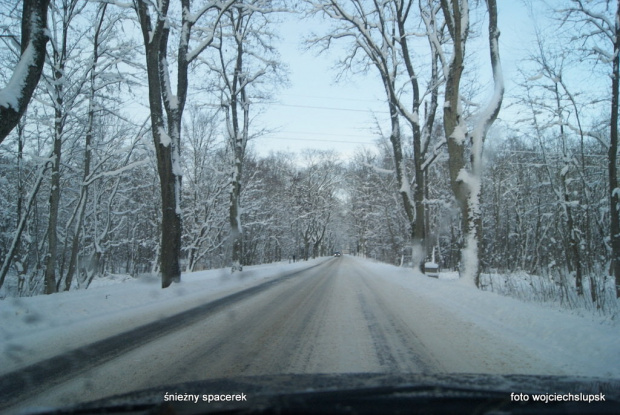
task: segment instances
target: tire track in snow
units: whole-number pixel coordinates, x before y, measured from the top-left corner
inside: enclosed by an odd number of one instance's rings
[[[415,373],[420,372],[424,373],[437,372],[440,365],[430,354],[426,352],[426,347],[400,316],[389,306],[389,302],[381,296],[379,287],[371,287],[368,281],[372,277],[362,270],[359,273],[361,282],[365,288],[358,296],[375,346],[378,359],[386,372]]]

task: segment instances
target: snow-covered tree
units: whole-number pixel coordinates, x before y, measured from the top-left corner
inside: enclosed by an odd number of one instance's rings
[[[594,58],[595,65],[602,64],[608,68],[607,72],[611,79],[611,86],[609,100],[610,119],[609,140],[606,144],[608,156],[608,166],[610,221],[611,274],[615,277],[617,298],[620,298],[620,188],[618,184],[618,117],[620,94],[620,1],[599,0],[593,1],[571,0],[565,6],[558,8],[562,21],[573,24],[577,31],[571,33],[570,42],[577,46],[576,50],[582,53],[585,58]]]
[[[293,205],[289,208],[293,214],[293,222],[290,227],[300,236],[303,246],[302,257],[307,260],[310,256],[317,257],[332,219],[333,212],[339,207],[335,197],[340,181],[339,176],[340,164],[334,152],[320,151],[316,150],[312,151],[308,150],[303,153],[303,167],[298,170],[291,183],[290,193],[292,197],[291,201]]]
[[[463,95],[461,87],[463,72],[467,64],[465,51],[470,30],[470,7],[467,0],[441,0],[441,7],[445,23],[452,41],[449,56],[440,58],[442,62],[448,64],[444,68],[446,82],[443,117],[444,129],[448,144],[450,179],[454,196],[461,209],[463,241],[460,269],[461,277],[479,287],[480,263],[480,246],[482,239],[481,193],[483,162],[483,147],[487,132],[499,114],[504,94],[504,85],[499,52],[499,33],[496,0],[486,0],[488,15],[488,35],[490,59],[494,81],[493,93],[481,112],[472,130],[470,130],[466,118],[463,113],[462,101]]]
[[[272,16],[278,12],[277,3],[271,0],[239,0],[223,14],[216,31],[216,40],[213,44],[212,56],[202,59],[214,77],[209,89],[220,96],[221,108],[224,115],[229,159],[231,167],[229,216],[230,228],[230,244],[232,248],[232,270],[242,270],[243,248],[243,234],[241,196],[244,179],[243,168],[248,141],[260,135],[260,131],[253,131],[250,124],[253,117],[260,105],[260,101],[269,98],[270,91],[280,83],[285,81],[273,42],[274,37]]]
[[[183,125],[185,144],[182,151],[184,175],[184,217],[183,250],[186,254],[186,270],[193,271],[201,267],[212,267],[215,262],[212,257],[225,245],[228,224],[226,210],[229,185],[228,164],[225,159],[224,154],[223,144],[218,141],[217,114],[202,111],[196,106],[191,106],[185,119]]]
[[[189,67],[214,40],[216,27],[223,14],[230,8],[234,0],[193,1],[181,0],[179,4],[171,4],[170,0],[161,0],[156,3],[146,0],[134,0],[134,8],[137,14],[142,34],[145,51],[151,126],[157,157],[157,166],[160,179],[162,208],[160,268],[163,289],[172,283],[180,281],[181,272],[180,263],[182,228],[181,189],[182,183],[181,152],[181,125],[189,88]],[[168,43],[171,36],[178,36],[178,45],[175,51]],[[170,61],[177,62],[173,71],[170,67]],[[176,86],[172,82],[172,75],[176,75]]]
[[[348,225],[352,240],[352,252],[358,255],[400,265],[403,254],[410,254],[408,247],[410,240],[407,218],[400,209],[393,209],[398,203],[398,187],[393,170],[393,166],[388,150],[379,155],[366,151],[357,153],[346,169],[346,215],[348,219]]]
[[[50,10],[50,23],[49,62],[38,92],[37,100],[31,104],[29,113],[23,119],[17,135],[18,161],[20,171],[26,165],[39,164],[36,181],[21,181],[18,201],[19,219],[12,235],[12,244],[3,259],[1,282],[9,271],[12,261],[19,279],[22,271],[29,270],[31,279],[36,280],[42,268],[47,278],[46,290],[51,293],[60,288],[69,289],[83,257],[83,236],[91,204],[89,194],[93,185],[98,185],[102,177],[127,174],[137,161],[133,158],[125,164],[111,155],[123,146],[125,130],[116,137],[118,142],[110,142],[110,137],[102,126],[104,117],[110,128],[123,118],[119,110],[121,89],[134,84],[125,74],[123,65],[130,64],[133,53],[131,43],[117,36],[117,29],[123,18],[123,12],[105,12],[108,6],[91,3],[69,1],[54,3]],[[41,215],[39,188],[49,194],[48,215]],[[128,120],[118,122],[128,128]],[[45,174],[52,172],[51,178]],[[45,226],[45,231],[38,233]]]

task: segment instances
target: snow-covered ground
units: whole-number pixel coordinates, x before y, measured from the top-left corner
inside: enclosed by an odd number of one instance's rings
[[[423,298],[436,305],[435,309],[428,309],[429,315],[420,317],[428,319],[429,325],[440,324],[474,325],[489,333],[501,336],[509,344],[515,345],[568,375],[601,377],[606,378],[620,378],[620,323],[594,314],[589,315],[546,305],[527,302],[486,291],[477,290],[456,277],[456,273],[440,274],[440,280],[419,275],[412,275],[410,270],[377,263],[367,263],[366,268],[387,282],[391,282],[401,290]],[[440,316],[444,314],[448,316],[458,316],[459,321],[442,321]],[[486,339],[476,339],[484,343]]]
[[[51,356],[185,310],[245,288],[259,284],[284,273],[309,267],[327,259],[318,259],[313,261],[248,267],[243,272],[231,275],[228,270],[198,272],[183,275],[182,282],[164,290],[159,289],[159,279],[121,280],[100,282],[87,290],[27,298],[0,300],[0,373],[6,373]],[[398,299],[424,299],[425,307],[424,314],[414,316],[422,321],[420,337],[427,340],[437,327],[464,332],[488,333],[495,342],[499,338],[507,344],[514,345],[567,374],[620,379],[620,328],[618,322],[594,315],[584,316],[479,290],[465,284],[450,274],[442,274],[439,279],[425,277],[408,269],[357,259],[354,267],[372,275],[373,280],[386,287],[385,293],[402,306],[404,315],[409,304]],[[472,344],[487,341],[477,333],[478,338],[470,339]]]

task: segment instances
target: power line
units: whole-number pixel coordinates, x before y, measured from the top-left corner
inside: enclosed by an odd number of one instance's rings
[[[278,95],[287,96],[300,98],[321,99],[332,101],[341,100],[345,101],[364,102],[371,102],[376,103],[379,101],[376,99],[350,98],[338,97],[316,96],[310,95],[288,94],[280,94]]]
[[[541,151],[533,150],[519,150],[503,149],[495,150],[495,153],[499,154],[510,153],[531,154],[534,155],[541,155],[542,153]],[[563,157],[566,155],[556,151],[545,150],[545,154],[549,156],[554,156]],[[584,157],[606,158],[608,154],[601,153],[599,154],[583,154]],[[567,153],[566,156],[571,158],[576,157],[581,157],[583,155],[578,153],[574,152]],[[494,152],[493,148],[488,150],[492,153]]]
[[[292,134],[296,135],[298,134],[305,135],[324,136],[347,137],[362,138],[366,138],[369,136],[362,136],[355,134],[351,134],[329,133],[322,132],[304,131],[295,131],[281,130],[283,131],[278,130],[277,133]]]
[[[356,141],[335,140],[327,139],[309,139],[299,138],[277,137],[270,137],[266,136],[262,139],[271,140],[279,140],[294,141],[317,142],[341,143],[346,144],[356,144],[369,145],[375,143]]]
[[[271,103],[270,105],[286,107],[313,109],[325,110],[336,111],[360,112],[369,113],[379,113],[388,114],[388,111],[375,111],[367,109],[365,110],[361,109],[345,108],[329,107],[317,106],[303,105],[291,104],[275,103]]]
[[[389,111],[373,110],[369,109],[349,108],[336,107],[318,106],[296,104],[282,103],[270,101],[257,101],[252,104],[263,106],[265,107],[272,106],[286,107],[297,108],[312,109],[334,111],[357,112],[364,113],[377,114],[389,114]],[[198,105],[200,106],[214,108],[222,108],[222,103],[202,103]]]

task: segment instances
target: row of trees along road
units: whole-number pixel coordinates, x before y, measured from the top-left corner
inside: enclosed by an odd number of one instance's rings
[[[564,0],[545,20],[552,39],[541,28],[515,83],[517,92],[505,98],[498,39],[502,17],[495,0],[471,4],[464,0],[307,0],[301,4],[264,0],[158,1],[25,0],[20,4],[2,3],[2,88],[0,95],[2,206],[0,288],[8,278],[11,296],[85,287],[101,273],[160,272],[163,288],[180,279],[181,271],[226,266],[239,271],[243,265],[293,258],[307,258],[341,249],[400,264],[406,258],[416,268],[435,253],[445,267],[458,267],[462,277],[479,287],[483,270],[523,271],[548,275],[573,286],[579,295],[595,295],[613,277],[616,295],[620,297],[620,223],[618,219],[617,149],[619,4],[603,1]],[[314,35],[307,44],[320,53],[338,42],[345,50],[338,62],[343,77],[368,72],[379,75],[390,116],[389,126],[378,125],[377,150],[360,152],[347,163],[326,152],[257,157],[247,144],[264,134],[251,123],[261,107],[287,80],[275,46],[276,21],[290,9],[330,21],[331,31]],[[149,114],[131,115],[128,96],[145,96]],[[512,123],[495,122],[506,99],[519,116]],[[594,71],[609,76],[611,88],[600,81],[585,86],[582,74]],[[467,52],[475,46],[486,58]]]

